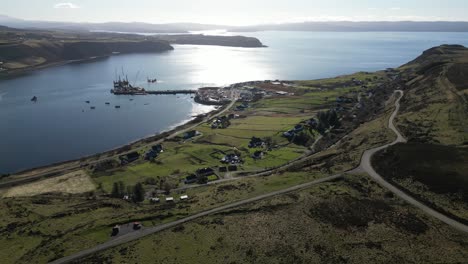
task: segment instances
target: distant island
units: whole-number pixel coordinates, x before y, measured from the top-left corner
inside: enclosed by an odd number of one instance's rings
[[[224,46],[253,48],[264,47],[260,40],[251,37],[235,36],[213,36],[184,34],[180,35],[164,35],[146,36],[134,34],[129,34],[63,31],[28,30],[11,28],[0,26],[0,77],[11,76],[25,71],[74,61],[87,60],[123,53],[149,53],[170,51],[174,49],[173,44],[213,45]]]

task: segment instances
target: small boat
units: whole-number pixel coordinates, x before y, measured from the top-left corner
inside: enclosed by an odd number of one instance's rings
[[[89,104],[91,102],[89,101],[84,101]]]
[[[156,83],[157,81],[157,79],[155,78],[153,79],[147,78],[147,82],[150,83]]]
[[[121,107],[117,105],[116,107],[115,105],[115,108],[119,108]]]
[[[89,108],[93,110],[97,107],[92,106]]]
[[[31,101],[36,102],[37,102],[37,98],[38,99],[35,95],[31,100]]]
[[[109,102],[105,102],[106,105],[110,105],[110,103]]]
[[[133,101],[135,99],[130,99],[128,100]]]

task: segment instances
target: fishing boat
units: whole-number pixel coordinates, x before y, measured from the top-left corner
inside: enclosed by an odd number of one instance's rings
[[[124,78],[126,79],[121,79],[120,75],[118,80],[113,82],[114,87],[110,92],[116,95],[143,95],[147,94],[144,88],[134,86],[128,81],[128,77]]]
[[[153,79],[147,78],[147,82],[150,83],[157,83],[157,79],[155,78]]]

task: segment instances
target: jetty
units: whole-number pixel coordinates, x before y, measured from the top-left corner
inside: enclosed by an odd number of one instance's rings
[[[197,90],[163,90],[159,91],[145,91],[149,94],[157,95],[174,94],[172,95],[181,94],[196,94],[197,92]]]
[[[198,90],[170,90],[150,91],[146,90],[144,91],[136,90],[116,91],[114,90],[110,92],[116,95],[164,95],[168,95],[173,94],[171,95],[182,94],[196,94]]]

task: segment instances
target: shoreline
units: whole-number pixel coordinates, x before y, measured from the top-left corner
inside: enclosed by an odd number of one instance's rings
[[[2,174],[0,174],[0,183],[8,183],[9,180],[15,180],[14,178],[22,179],[24,177],[28,177],[32,176],[27,174],[37,171],[39,173],[49,174],[54,173],[54,167],[61,171],[66,170],[72,170],[87,166],[90,163],[111,159],[117,155],[122,155],[127,151],[126,148],[142,147],[139,144],[147,144],[156,142],[161,140],[165,141],[172,135],[177,134],[193,125],[198,125],[205,122],[205,118],[211,119],[210,118],[226,109],[227,105],[225,105],[217,109],[214,109],[206,113],[196,115],[170,126],[166,129],[152,135],[144,136],[140,138],[116,147],[76,158],[52,163],[45,165],[17,171],[4,174],[2,179]],[[69,163],[71,167],[75,163],[80,163],[70,168],[58,168]],[[107,156],[97,161],[93,160],[101,157],[102,156]],[[46,170],[48,171],[41,172],[41,171]],[[197,121],[201,118],[200,122]]]

